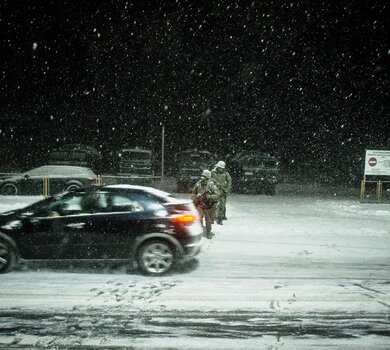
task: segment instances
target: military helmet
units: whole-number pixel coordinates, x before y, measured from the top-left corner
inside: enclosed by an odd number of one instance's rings
[[[203,176],[207,178],[208,179],[212,178],[211,177],[211,172],[208,170],[203,170],[201,177],[202,176]]]
[[[218,161],[216,165],[214,166],[220,168],[225,169],[226,164],[225,163],[224,161]]]

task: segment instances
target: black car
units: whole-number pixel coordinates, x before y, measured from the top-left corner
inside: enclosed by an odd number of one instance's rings
[[[151,275],[160,275],[170,270],[176,263],[189,260],[198,254],[204,241],[203,232],[196,209],[191,201],[174,198],[171,194],[149,187],[126,185],[113,185],[97,188],[65,192],[42,200],[24,208],[0,214],[0,272],[7,272],[15,266],[18,261],[43,260],[49,262],[69,260],[130,263],[130,267],[138,267],[143,273]]]
[[[0,182],[0,195],[19,195],[32,194],[37,195],[45,194],[44,191],[46,185],[47,194],[51,193],[52,194],[61,192],[65,190],[70,190],[85,187],[96,183],[96,174],[90,169],[85,167],[75,166],[53,165],[45,165],[15,176],[5,179]],[[45,185],[45,180],[47,181]]]

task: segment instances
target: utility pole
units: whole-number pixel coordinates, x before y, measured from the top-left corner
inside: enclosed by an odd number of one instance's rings
[[[162,126],[162,133],[161,156],[161,184],[163,183],[164,177],[164,162],[165,144],[165,126]]]

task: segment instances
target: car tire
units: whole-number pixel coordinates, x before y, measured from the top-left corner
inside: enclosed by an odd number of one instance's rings
[[[162,240],[153,240],[145,242],[138,250],[137,258],[138,266],[141,272],[147,275],[151,275],[158,276],[167,273],[176,263],[176,256],[175,252],[173,248],[169,243]]]
[[[68,183],[65,188],[65,191],[73,191],[78,189],[82,187],[82,184],[78,183]]]
[[[2,239],[0,239],[0,273],[5,273],[11,270],[14,265],[15,265],[16,259],[16,253],[14,249],[11,245],[11,244],[6,241]]]
[[[18,194],[18,190],[17,186],[13,183],[5,183],[1,188],[1,194],[6,196],[9,195],[16,195]]]

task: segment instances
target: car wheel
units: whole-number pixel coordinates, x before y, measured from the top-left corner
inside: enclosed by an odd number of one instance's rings
[[[7,272],[12,269],[12,268],[15,263],[16,259],[16,255],[15,251],[11,245],[7,242],[3,240],[0,240],[0,273],[4,273]]]
[[[166,242],[159,240],[155,240],[144,243],[140,248],[138,254],[138,265],[142,272],[148,275],[161,275],[169,271],[174,265],[176,260],[174,251],[170,244]]]
[[[12,183],[7,183],[3,185],[1,189],[1,194],[4,195],[17,195],[18,193],[18,189],[16,185]]]
[[[82,185],[77,183],[69,183],[71,184],[67,184],[65,188],[66,191],[73,191],[78,189],[82,187]]]

